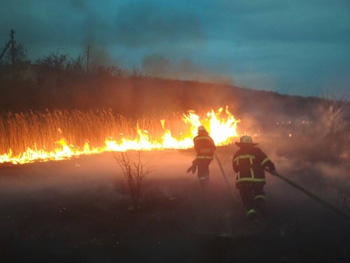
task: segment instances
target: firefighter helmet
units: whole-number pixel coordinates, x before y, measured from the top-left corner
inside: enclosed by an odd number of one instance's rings
[[[246,135],[242,136],[240,139],[240,143],[247,143],[251,144],[252,142],[252,138],[250,136]]]
[[[205,127],[203,125],[199,125],[201,126],[198,126],[198,132],[202,131],[206,131]]]
[[[250,136],[246,135],[245,135],[240,138],[240,142],[236,142],[235,144],[240,147],[242,146],[257,145],[257,143],[253,143],[252,138]]]

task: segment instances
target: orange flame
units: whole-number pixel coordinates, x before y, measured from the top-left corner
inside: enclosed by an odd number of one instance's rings
[[[216,113],[212,109],[202,120],[198,115],[191,111],[183,115],[182,121],[190,126],[189,130],[180,132],[176,139],[170,130],[165,128],[166,120],[160,121],[164,131],[162,137],[152,140],[146,130],[142,130],[137,123],[137,128],[138,137],[134,139],[123,138],[118,141],[111,137],[105,139],[104,146],[98,147],[92,147],[86,142],[81,150],[73,145],[68,144],[63,138],[56,142],[58,146],[54,151],[48,152],[43,149],[29,148],[24,152],[14,157],[11,149],[5,154],[0,155],[0,163],[7,163],[18,164],[31,163],[37,161],[43,162],[53,160],[62,160],[83,155],[88,155],[114,151],[141,150],[183,149],[193,148],[193,138],[197,133],[197,127],[203,124],[217,145],[226,145],[231,143],[232,138],[238,136],[236,129],[237,125],[240,121],[235,119],[233,115],[228,110],[227,106],[225,110],[221,107]]]

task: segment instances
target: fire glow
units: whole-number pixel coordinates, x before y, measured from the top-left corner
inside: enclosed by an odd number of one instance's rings
[[[126,138],[122,133],[120,139],[116,139],[112,137],[106,137],[102,146],[92,147],[89,142],[85,142],[83,147],[78,147],[69,143],[64,137],[55,142],[56,148],[51,151],[46,151],[45,148],[39,150],[35,145],[31,148],[27,147],[25,151],[19,154],[13,154],[13,150],[10,148],[7,153],[0,155],[0,163],[22,164],[27,163],[69,159],[73,157],[77,157],[81,155],[88,155],[97,154],[105,152],[117,151],[138,150],[144,151],[170,149],[187,149],[193,147],[193,139],[197,134],[197,126],[204,125],[217,145],[227,145],[231,143],[233,137],[237,137],[238,135],[236,130],[239,120],[236,120],[226,106],[226,109],[221,108],[217,111],[211,110],[201,119],[194,111],[190,111],[183,115],[182,120],[182,126],[188,128],[185,130],[177,131],[175,136],[166,126],[167,121],[163,119],[160,121],[162,129],[162,135],[152,139],[147,130],[143,129],[137,123],[136,127],[137,135],[134,139]],[[61,127],[56,127],[62,134]]]

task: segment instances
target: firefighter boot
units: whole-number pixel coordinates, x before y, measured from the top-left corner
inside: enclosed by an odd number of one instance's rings
[[[253,220],[257,219],[257,214],[255,209],[251,209],[247,211],[246,212],[247,216],[249,221],[253,221]]]
[[[267,214],[265,200],[264,198],[256,198],[255,201],[255,206],[257,210],[259,213],[260,214],[265,217],[266,215],[267,217]]]
[[[209,175],[201,175],[203,176],[198,176],[198,178],[200,182],[201,185],[203,186],[207,186],[209,183]]]

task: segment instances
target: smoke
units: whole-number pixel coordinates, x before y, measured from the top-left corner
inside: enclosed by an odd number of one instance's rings
[[[22,220],[21,213],[28,213],[32,215],[37,213],[41,216],[48,211],[55,214],[70,215],[80,218],[87,210],[95,216],[105,215],[118,208],[126,209],[131,203],[131,199],[124,176],[111,152],[99,155],[82,157],[74,160],[44,163],[38,163],[3,169],[0,179],[0,186],[2,190],[0,194],[0,204],[9,217],[17,216],[16,220]],[[232,156],[237,148],[230,146],[226,147],[218,147],[217,154],[224,173],[220,169],[219,163],[214,159],[210,165],[210,184],[207,191],[209,204],[204,211],[199,211],[203,206],[204,202],[202,190],[196,174],[186,173],[195,155],[193,150],[178,151],[174,150],[145,152],[142,156],[142,162],[152,167],[152,172],[145,177],[141,189],[141,202],[145,209],[164,209],[167,216],[173,215],[172,205],[176,206],[177,212],[190,213],[194,216],[204,215],[213,217],[213,221],[222,225],[217,228],[226,231],[233,221],[244,217],[244,212],[240,204],[239,192],[235,187],[235,174],[232,169]],[[317,195],[338,205],[341,200],[345,205],[349,205],[339,198],[342,183],[347,182],[348,173],[346,167],[322,163],[312,164],[295,156],[291,158],[285,158],[274,154],[270,146],[274,143],[263,142],[260,146],[274,162],[279,173]],[[265,189],[267,197],[267,205],[272,213],[272,218],[286,222],[294,222],[300,218],[305,220],[303,212],[308,210],[307,215],[314,209],[322,209],[315,202],[301,192],[275,177],[266,174],[267,183]],[[287,219],[289,213],[294,213],[293,219]],[[222,224],[224,217],[228,220],[227,226]]]
[[[184,55],[188,50],[202,48],[205,42],[205,38],[204,31],[198,17],[193,12],[180,12],[168,5],[158,4],[156,5],[151,2],[131,2],[115,5],[110,5],[110,9],[115,11],[111,19],[106,19],[98,13],[99,8],[94,8],[83,1],[78,0],[74,1],[70,1],[71,8],[77,12],[82,16],[82,42],[91,46],[91,57],[94,62],[110,65],[123,63],[122,67],[128,69],[134,68],[140,65],[143,73],[157,77],[170,78],[176,78],[186,80],[218,81],[228,83],[232,83],[232,78],[223,74],[214,74],[191,60],[188,55]],[[177,46],[182,46],[182,51]]]
[[[158,53],[154,53],[150,55],[146,55],[143,59],[141,68],[143,73],[147,75],[158,77],[168,78],[172,79],[191,80],[209,82],[227,84],[233,85],[233,80],[231,75],[223,73],[218,73],[218,74],[211,72],[211,70],[204,67],[200,65],[188,58],[184,58],[179,60],[172,60],[166,56],[162,55]]]

